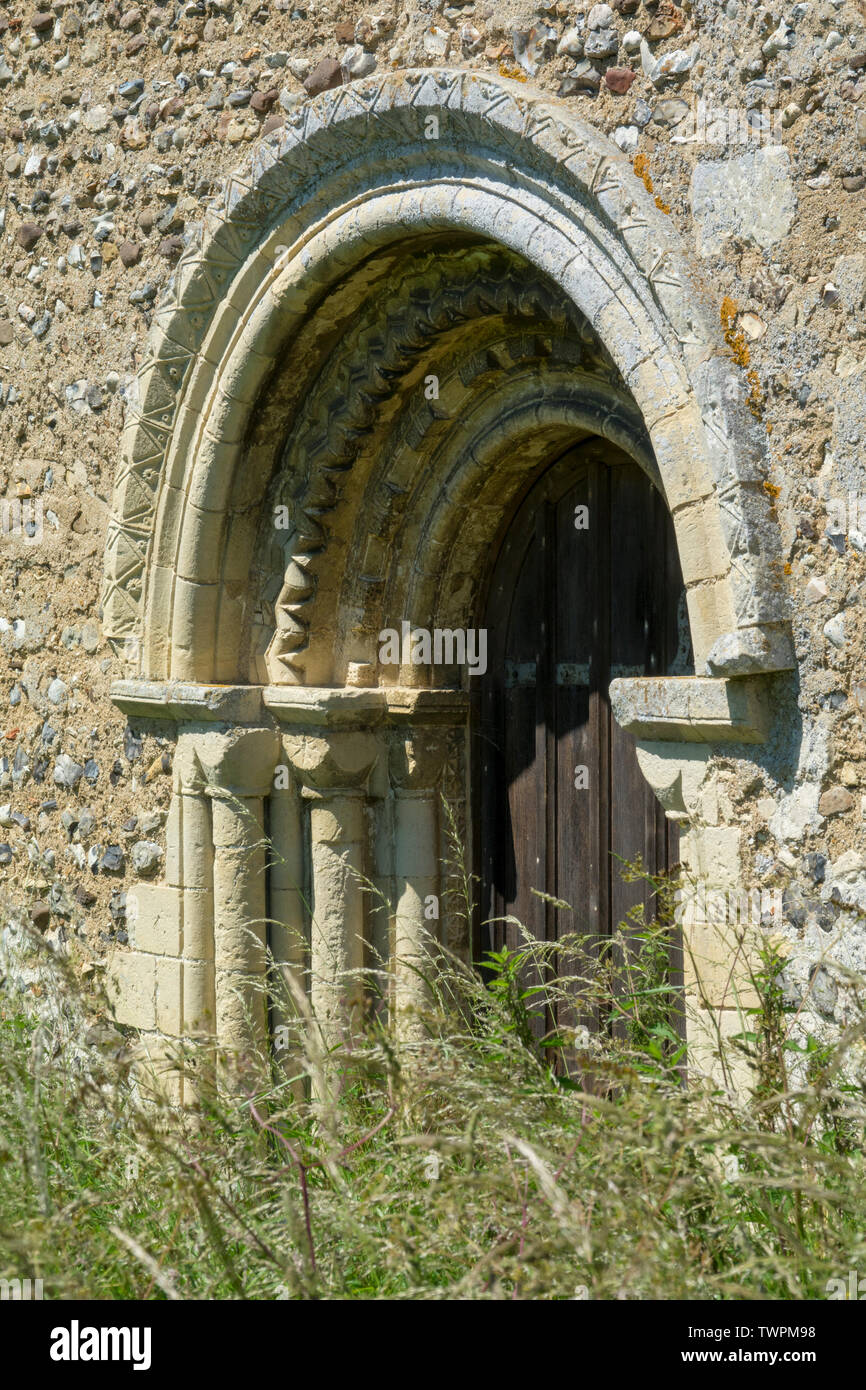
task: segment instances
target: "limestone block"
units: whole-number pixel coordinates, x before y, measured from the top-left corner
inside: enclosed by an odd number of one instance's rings
[[[723,580],[717,580],[687,587],[687,602],[694,654],[695,668],[699,673],[704,673],[709,654],[719,635],[732,630],[736,624],[736,616],[733,606],[730,586]]]
[[[693,1077],[701,1076],[724,1088],[732,1095],[745,1096],[755,1081],[754,1071],[748,1060],[731,1041],[737,1035],[751,1031],[752,1021],[737,1008],[707,1009],[689,995],[686,1004],[686,1019],[688,1042],[688,1069]]]
[[[185,960],[212,961],[214,953],[214,900],[212,891],[187,887],[183,892],[181,900],[182,924],[183,956]]]
[[[703,431],[699,415],[693,404],[686,404],[665,413],[654,421],[647,420],[653,449],[662,480],[664,494],[668,507],[675,516],[682,506],[713,498],[713,483],[704,449]]]
[[[173,886],[209,891],[213,886],[213,837],[209,799],[201,795],[176,795],[172,799],[166,824],[166,881]]]
[[[183,885],[183,873],[182,850],[183,841],[182,822],[182,796],[174,795],[170,801],[165,830],[166,835],[165,878],[167,884],[178,888]]]
[[[652,741],[648,742],[637,739],[636,750],[641,771],[669,816],[674,819],[693,817],[699,792],[709,763],[710,749],[699,744],[676,742]]]
[[[217,1039],[219,1048],[229,1053],[264,1051],[267,1039],[266,1016],[266,1001],[262,986],[264,981],[251,979],[247,974],[217,969],[215,976],[215,991],[218,1026]]]
[[[201,510],[190,503],[185,510],[180,550],[177,559],[177,574],[186,580],[201,584],[216,584],[220,581],[224,531],[226,523],[225,513]]]
[[[140,951],[126,951],[116,950],[109,962],[106,983],[108,995],[118,1023],[141,1029],[152,1030],[156,1027],[156,965],[157,957]]]
[[[698,852],[698,870],[701,880],[710,887],[738,889],[742,884],[741,873],[740,847],[741,831],[739,826],[708,826],[702,828],[697,844]]]
[[[175,582],[173,614],[174,618],[172,637],[172,666],[170,674],[175,679],[195,681],[209,678],[210,654],[214,647],[216,631],[216,618],[219,600],[219,587],[214,584],[204,585],[178,577]]]
[[[127,893],[127,922],[133,946],[138,950],[160,955],[180,956],[181,952],[182,931],[181,914],[181,894],[178,888],[166,885],[138,884]]]
[[[727,574],[730,567],[730,555],[725,545],[715,508],[702,500],[679,509],[674,518],[678,555],[684,583],[689,584],[702,580],[720,578]]]
[[[718,1009],[724,1007],[745,1009],[757,1007],[760,999],[752,979],[760,966],[757,954],[754,928],[739,930],[733,922],[702,922],[694,922],[684,930],[684,976],[686,992]]]
[[[156,962],[156,1017],[158,1030],[166,1036],[179,1038],[193,1034],[211,1036],[215,1031],[215,978],[213,965],[202,961],[175,960],[164,958]]]
[[[740,628],[733,632],[725,633],[716,640],[707,656],[707,669],[714,675],[742,676],[755,673],[794,669],[796,664],[792,637],[787,625],[775,624]]]
[[[166,1101],[174,1105],[189,1103],[195,1098],[190,1080],[184,1073],[172,1042],[157,1034],[150,1033],[142,1036],[139,1040],[138,1054],[135,1066],[135,1074],[143,1098],[159,1102]]]
[[[160,1032],[169,1037],[180,1037],[183,1032],[183,1018],[182,963],[179,959],[161,958],[156,961],[156,1025]]]

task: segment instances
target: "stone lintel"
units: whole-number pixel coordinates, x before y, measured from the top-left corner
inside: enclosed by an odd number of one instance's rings
[[[469,696],[463,690],[402,687],[325,687],[267,686],[262,691],[264,706],[283,724],[317,727],[369,727],[402,723],[464,725],[470,706]]]
[[[210,721],[237,724],[253,722],[262,717],[262,688],[258,686],[203,684],[175,681],[162,682],[137,679],[125,679],[113,682],[110,693],[113,703],[127,715],[184,722]]]
[[[759,743],[766,740],[772,713],[764,680],[760,677],[736,679],[687,676],[619,678],[610,683],[610,696],[613,713],[620,726],[639,740],[702,743],[734,742]]]

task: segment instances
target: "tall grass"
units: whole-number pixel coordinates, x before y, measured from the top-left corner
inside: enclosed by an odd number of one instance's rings
[[[753,973],[759,1003],[743,1014],[739,1038],[718,1038],[718,1049],[751,1079],[740,1093],[692,1068],[687,1085],[669,966],[673,927],[670,887],[658,882],[658,915],[650,923],[640,914],[600,953],[574,935],[553,946],[530,940],[488,956],[485,975],[440,951],[431,957],[423,1036],[402,1042],[375,1009],[361,1033],[327,1056],[297,981],[275,970],[289,1042],[276,1069],[260,1057],[238,1075],[270,1078],[180,1111],[142,1086],[135,1039],[107,1025],[87,1024],[101,1009],[99,995],[68,954],[29,930],[7,904],[4,941],[27,971],[8,969],[0,1001],[0,1277],[42,1279],[46,1297],[57,1299],[514,1298],[806,1299],[826,1296],[827,1280],[866,1270],[865,1098],[847,1063],[863,1032],[859,1024],[830,1049],[792,1029],[780,983],[784,960],[766,943]],[[575,992],[604,1022],[593,1035],[575,1021]],[[191,1045],[178,1049],[176,1066],[202,1068],[203,1056]]]

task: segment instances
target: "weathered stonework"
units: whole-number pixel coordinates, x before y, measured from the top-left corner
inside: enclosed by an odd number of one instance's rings
[[[423,72],[366,82],[318,98],[233,176],[162,303],[127,427],[106,559],[105,626],[119,652],[135,651],[142,686],[115,687],[124,706],[177,718],[176,702],[214,682],[258,682],[271,717],[306,722],[281,740],[295,790],[277,813],[298,880],[276,889],[297,931],[296,964],[309,951],[311,1000],[327,1047],[340,1042],[360,1006],[365,955],[364,883],[379,839],[365,823],[372,797],[389,797],[395,911],[386,955],[395,962],[395,1017],[411,1030],[424,1013],[425,902],[438,898],[438,782],[447,748],[425,728],[423,706],[401,716],[390,697],[435,676],[416,667],[377,670],[376,635],[408,614],[450,628],[472,626],[484,558],[508,506],[534,470],[571,440],[597,433],[630,452],[660,484],[674,518],[687,594],[696,676],[616,681],[613,705],[622,723],[655,750],[659,795],[681,781],[679,744],[762,741],[770,721],[762,681],[793,662],[759,431],[727,387],[734,370],[674,236],[619,152],[563,111],[513,84],[457,72]],[[212,846],[193,849],[194,879],[177,874],[178,958],[196,960],[196,1005],[179,991],[174,1015],[150,975],[124,1017],[143,1026],[181,1035],[211,1012],[219,1048],[239,1052],[264,1039],[265,905],[262,805],[277,758],[277,735],[254,730],[218,733],[180,723],[181,771],[167,833],[182,863],[210,826]],[[169,899],[140,899],[136,944],[164,942]],[[203,920],[209,905],[214,928],[205,965],[187,952],[187,912]],[[373,730],[382,718],[409,724],[382,744]],[[299,708],[279,688],[310,687]],[[691,856],[702,859],[701,825],[693,823]],[[304,934],[301,879],[309,889],[309,926]],[[683,798],[669,813],[695,818]],[[429,114],[438,122],[435,141],[424,135]],[[351,310],[353,329],[335,334]]]
[[[264,945],[300,979],[319,979],[325,1015],[343,1017],[338,965],[357,963],[358,921],[368,955],[394,966],[387,1002],[412,1030],[425,1005],[412,988],[442,845],[438,792],[464,799],[467,712],[458,672],[378,663],[376,634],[404,619],[451,628],[472,624],[491,537],[527,478],[556,451],[593,434],[621,446],[658,481],[674,519],[696,664],[676,679],[615,681],[613,704],[667,813],[680,819],[689,870],[711,887],[793,884],[774,928],[792,949],[791,990],[822,1037],[845,1023],[844,1005],[810,1007],[815,968],[863,968],[866,674],[862,671],[864,310],[863,18],[851,3],[813,6],[796,20],[792,54],[763,55],[767,10],[740,2],[676,6],[686,32],[653,45],[653,60],[676,45],[697,56],[690,71],[668,81],[627,47],[587,64],[596,79],[610,63],[633,66],[626,92],[573,84],[573,58],[550,46],[527,84],[517,2],[476,17],[478,41],[440,14],[434,56],[427,15],[389,10],[355,81],[331,59],[337,85],[310,100],[303,83],[332,43],[328,4],[251,16],[237,0],[227,23],[150,11],[135,54],[96,6],[55,4],[53,28],[0,27],[3,283],[0,289],[0,459],[8,497],[45,505],[42,540],[4,530],[5,594],[0,636],[9,706],[2,780],[11,890],[37,841],[82,908],[51,896],[52,931],[82,930],[100,953],[111,938],[118,1018],[144,1032],[152,1049],[194,1033],[241,1054],[267,1030],[261,1006]],[[699,95],[741,117],[766,101],[773,129],[755,148],[707,143],[682,114]],[[704,994],[734,1027],[730,964],[735,942],[693,941]],[[332,755],[373,739],[376,755],[356,781],[317,783],[298,745]],[[343,853],[390,898],[390,916],[360,912]],[[211,105],[240,54],[256,105]],[[317,891],[323,907],[317,962],[309,906]],[[105,552],[103,608],[95,578]],[[265,831],[280,853],[265,864]]]
[[[675,522],[688,532],[690,618],[698,668],[770,670],[791,665],[791,652],[780,630],[785,614],[759,434],[744,404],[725,389],[733,366],[669,228],[615,146],[518,86],[464,73],[423,71],[363,82],[317,99],[228,181],[222,205],[209,210],[200,246],[186,253],[155,319],[157,326],[128,420],[107,549],[105,627],[117,647],[142,642],[139,669],[151,677],[205,680],[238,678],[237,624],[244,621],[244,603],[233,591],[248,574],[253,551],[248,517],[267,484],[249,458],[238,476],[248,420],[275,363],[327,287],[346,280],[360,261],[414,239],[471,236],[516,253],[559,287],[600,338],[643,418]],[[300,561],[289,571],[289,594],[304,574],[303,558],[322,543],[317,519],[324,499],[313,492],[298,537]],[[400,160],[401,187],[394,191],[386,161]],[[435,141],[424,137],[427,112],[439,122]],[[283,609],[290,631],[297,620],[286,597]],[[303,645],[309,617],[294,635]],[[520,170],[520,199],[514,196],[515,171]]]

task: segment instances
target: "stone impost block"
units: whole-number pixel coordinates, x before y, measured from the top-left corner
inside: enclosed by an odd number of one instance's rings
[[[431,689],[395,686],[370,688],[350,686],[340,688],[301,686],[265,686],[262,692],[263,703],[283,725],[300,726],[311,731],[316,728],[339,729],[355,728],[368,729],[381,723],[423,725],[435,724],[462,725],[468,716],[469,700],[467,693],[458,689]],[[297,734],[287,734],[287,738],[298,738]]]
[[[697,677],[640,677],[614,679],[610,687],[611,706],[618,723],[637,738],[690,742],[763,742],[773,717],[767,687],[759,681]]]
[[[209,721],[246,724],[254,722],[260,715],[262,706],[260,687],[205,684],[179,681],[152,681],[141,679],[124,679],[113,683],[110,691],[112,702],[129,715],[186,722]]]

